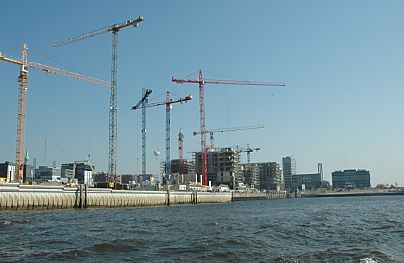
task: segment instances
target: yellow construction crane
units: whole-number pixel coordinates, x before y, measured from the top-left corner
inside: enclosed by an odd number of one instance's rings
[[[34,68],[50,74],[54,74],[79,80],[106,87],[111,89],[111,83],[106,81],[83,75],[75,72],[71,72],[34,62],[28,62],[27,55],[27,45],[24,43],[22,50],[22,56],[21,60],[5,57],[0,51],[0,60],[1,60],[15,64],[20,65],[20,74],[18,79],[19,85],[18,106],[17,125],[16,148],[16,168],[15,181],[20,183],[23,177],[24,161],[24,147],[25,133],[26,111],[26,102],[28,78],[28,68]]]

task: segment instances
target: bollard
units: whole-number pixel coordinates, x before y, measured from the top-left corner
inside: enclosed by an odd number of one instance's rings
[[[168,184],[167,191],[167,204],[169,207],[170,203],[170,188]]]
[[[87,188],[88,188],[86,183],[84,186],[84,208],[87,208]]]
[[[80,198],[79,201],[79,208],[82,209],[83,207],[83,186],[81,183],[79,186],[80,191],[79,198]]]

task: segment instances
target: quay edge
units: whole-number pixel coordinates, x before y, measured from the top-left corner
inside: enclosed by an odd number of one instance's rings
[[[225,192],[221,193],[203,192],[146,191],[120,190],[115,190],[104,188],[88,188],[84,185],[74,188],[69,188],[61,186],[20,185],[16,184],[0,184],[0,210],[6,210],[61,209],[84,208],[130,207],[156,206],[186,204],[211,203],[225,203],[234,201],[264,199],[276,199],[287,198],[287,194],[283,192],[277,193],[239,193]]]

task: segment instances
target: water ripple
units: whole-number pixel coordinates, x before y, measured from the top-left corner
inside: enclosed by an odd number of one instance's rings
[[[0,211],[0,262],[26,261],[37,262],[52,261],[133,262],[286,262],[403,262],[404,240],[403,196],[399,197],[376,197],[293,199],[272,201],[255,201],[227,204],[132,208],[10,212]]]

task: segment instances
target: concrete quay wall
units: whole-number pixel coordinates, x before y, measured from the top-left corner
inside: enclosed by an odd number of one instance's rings
[[[289,197],[286,191],[271,191],[267,192],[234,192],[233,195],[233,201],[255,200],[265,200],[270,199],[268,200],[277,199],[285,199]]]
[[[339,191],[328,191],[322,192],[318,191],[304,192],[301,193],[301,197],[346,197],[367,196],[383,196],[400,195],[404,195],[404,190],[398,190],[390,191],[382,189],[358,189],[354,190],[337,192]]]
[[[62,186],[47,186],[29,185],[7,184],[0,184],[0,210],[10,210],[51,209],[87,208],[106,207],[130,207],[153,206],[184,204],[211,203],[232,202],[232,193],[227,193],[186,192],[143,191],[116,190],[95,188],[87,188],[83,186],[76,188],[66,188]]]

